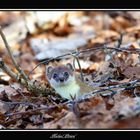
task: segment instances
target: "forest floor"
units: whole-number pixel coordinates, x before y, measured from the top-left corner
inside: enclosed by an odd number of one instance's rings
[[[34,92],[28,90],[20,81],[20,76],[17,70],[13,64],[2,39],[0,41],[0,56],[5,64],[10,67],[11,71],[17,75],[15,79],[7,74],[4,70],[0,69],[0,129],[90,129],[99,129],[103,128],[108,129],[140,128],[140,96],[140,54],[140,12],[132,11],[107,11],[103,12],[87,11],[63,12],[65,11],[55,12],[46,11],[44,12],[8,12],[0,12],[0,24],[4,33],[13,55],[17,63],[25,73],[25,74],[29,76],[30,81],[34,81],[36,87],[44,86],[48,90],[43,94],[36,94],[37,89],[33,89]],[[74,64],[76,73],[82,73],[84,79],[87,84],[94,87],[95,91],[87,97],[85,96],[78,103],[79,108],[74,110],[71,109],[72,102],[65,101],[51,88],[46,78],[45,71],[46,65],[64,65],[68,63]],[[78,56],[78,60],[80,63],[81,71],[76,60],[70,53],[70,52]],[[19,75],[19,82],[17,79]]]

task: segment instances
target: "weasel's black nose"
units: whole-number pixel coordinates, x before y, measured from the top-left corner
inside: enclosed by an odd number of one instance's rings
[[[62,77],[58,79],[61,81],[59,82],[64,82],[64,78]]]

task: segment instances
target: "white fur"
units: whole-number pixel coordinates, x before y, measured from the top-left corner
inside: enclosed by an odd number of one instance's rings
[[[75,77],[73,76],[68,76],[70,77],[66,80],[68,81],[63,82],[57,81],[52,78],[50,79],[50,83],[52,87],[57,88],[58,87],[67,85],[74,81],[75,81]]]
[[[76,94],[76,98],[79,94],[79,90],[80,90],[79,84],[78,86],[77,84],[73,82],[67,85],[61,86],[54,89],[58,92],[56,93],[58,93],[64,98],[71,99],[71,95],[73,97],[75,97]]]
[[[69,79],[63,83],[56,82],[56,81],[52,79],[51,78],[50,83],[55,90],[57,90],[55,91],[61,95],[59,96],[62,96],[64,98],[71,99],[71,95],[73,97],[75,97],[76,94],[76,98],[79,94],[80,88],[78,84],[76,82],[75,77],[71,77],[73,76],[69,77]]]

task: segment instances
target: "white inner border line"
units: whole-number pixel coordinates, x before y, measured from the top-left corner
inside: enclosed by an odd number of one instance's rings
[[[6,11],[4,10],[11,11],[26,11],[24,10],[31,11],[35,10],[42,11],[58,11],[56,10],[63,11],[67,10],[72,11],[81,11],[82,10],[89,11],[93,10],[98,11],[104,11],[102,10],[111,11],[120,11],[118,10],[125,11],[139,11],[140,9],[0,9],[0,11]]]
[[[84,130],[80,129],[60,129],[62,130],[58,129],[60,130],[54,129],[0,129],[0,131],[58,131],[62,132],[67,131],[72,131],[76,132],[83,131],[140,131],[140,129],[128,129],[130,130],[126,129],[109,129],[105,128],[107,129],[102,130],[104,129],[99,130],[101,129],[93,130],[95,129],[82,129]],[[87,11],[93,11],[91,10],[98,11],[104,11],[102,10],[107,11],[140,11],[140,9],[0,9],[0,11],[6,11],[4,12],[9,11],[35,11],[33,10],[38,11],[58,11],[56,10],[61,11],[66,11],[64,10],[69,11],[84,11],[82,10]]]

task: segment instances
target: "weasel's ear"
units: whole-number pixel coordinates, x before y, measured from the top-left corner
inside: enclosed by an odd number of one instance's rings
[[[67,67],[73,71],[74,71],[74,70],[73,66],[69,63],[65,65],[67,66]]]
[[[47,76],[53,69],[53,66],[46,66],[46,72]]]

